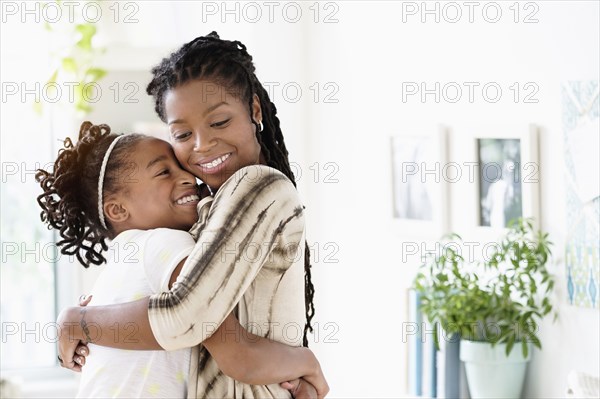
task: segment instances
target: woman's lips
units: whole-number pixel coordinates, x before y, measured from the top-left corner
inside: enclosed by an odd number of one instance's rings
[[[203,173],[210,174],[215,174],[221,172],[225,167],[232,153],[228,153],[223,155],[212,158],[207,161],[197,162],[196,165],[201,169]]]

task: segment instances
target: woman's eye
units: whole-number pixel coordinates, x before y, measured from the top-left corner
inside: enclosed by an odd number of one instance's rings
[[[181,133],[175,133],[173,136],[175,140],[183,140],[187,138],[191,135],[191,132],[185,132]]]
[[[169,170],[167,169],[163,169],[165,170],[161,170],[156,176],[159,176],[169,174]]]
[[[229,119],[222,121],[211,124],[211,127],[221,127],[228,123],[231,120]]]

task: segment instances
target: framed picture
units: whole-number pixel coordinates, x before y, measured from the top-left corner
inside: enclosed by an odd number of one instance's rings
[[[597,309],[600,308],[600,300],[598,286],[600,279],[600,222],[600,163],[598,155],[600,144],[600,82],[596,80],[564,81],[562,87],[562,101],[564,149],[566,234],[565,239],[565,253],[566,296],[570,305]]]
[[[437,238],[445,233],[448,226],[447,219],[447,186],[441,170],[447,159],[446,142],[446,128],[439,126],[437,132],[417,132],[409,134],[399,134],[391,137],[392,181],[393,196],[392,201],[392,216],[401,228],[405,228],[407,233],[431,236]]]
[[[520,167],[521,161],[521,138],[477,138],[478,169],[479,215],[479,226],[487,226],[497,228],[506,228],[510,220],[523,216],[523,191],[522,172]]]
[[[471,127],[460,129],[457,133],[464,145],[464,150],[457,151],[463,169],[470,173],[465,173],[461,183],[457,188],[471,198],[464,198],[461,209],[454,209],[453,220],[463,220],[461,228],[475,227],[476,231],[480,233],[496,232],[501,234],[508,226],[510,221],[519,217],[533,217],[535,223],[539,224],[539,188],[540,170],[538,158],[538,130],[535,125],[520,127],[501,126],[487,127]]]

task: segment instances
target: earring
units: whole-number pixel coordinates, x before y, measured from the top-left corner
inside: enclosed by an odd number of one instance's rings
[[[258,123],[258,129],[259,127],[258,133],[261,133],[263,130],[263,125],[262,121]]]

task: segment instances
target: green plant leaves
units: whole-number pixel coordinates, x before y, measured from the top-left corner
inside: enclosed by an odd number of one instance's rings
[[[82,36],[76,44],[76,46],[84,50],[88,51],[92,49],[92,38],[96,33],[96,29],[95,25],[89,23],[81,24],[76,25],[75,30]]]
[[[94,82],[98,80],[99,80],[105,76],[107,72],[103,69],[97,68],[88,68],[85,73],[85,81],[88,82]]]
[[[421,295],[421,310],[432,323],[438,323],[448,335],[459,334],[465,339],[507,344],[507,355],[518,341],[521,345],[525,357],[528,352],[528,342],[541,349],[541,344],[537,335],[538,321],[554,310],[547,296],[554,289],[554,280],[546,267],[552,243],[548,239],[548,233],[534,230],[531,219],[515,219],[486,262],[471,264],[466,262],[453,246],[442,245],[443,251],[437,256],[428,257],[415,278],[414,287]],[[444,237],[443,244],[450,240],[462,242],[458,234],[453,233]],[[483,285],[479,275],[485,272],[494,275]],[[437,345],[438,335],[434,333]],[[542,291],[545,295],[539,298]]]
[[[102,49],[93,48],[93,39],[97,32],[96,24],[88,23],[79,23],[74,25],[69,25],[70,29],[67,29],[67,34],[69,38],[68,42],[75,43],[71,47],[63,49],[58,53],[65,54],[58,61],[58,66],[53,72],[48,81],[48,83],[58,84],[59,80],[77,84],[67,86],[73,90],[73,103],[75,110],[81,113],[89,113],[92,109],[89,99],[95,98],[90,90],[96,90],[96,82],[101,79],[106,75],[107,71],[92,65],[94,58]],[[45,26],[49,34],[59,34],[60,29],[57,30],[47,24]],[[43,104],[39,102],[34,104],[34,109],[37,113],[41,114]],[[71,100],[71,95],[67,97]]]
[[[76,74],[78,69],[77,64],[74,58],[70,57],[66,57],[64,58],[63,58],[61,63],[63,71],[67,73],[74,74]]]

